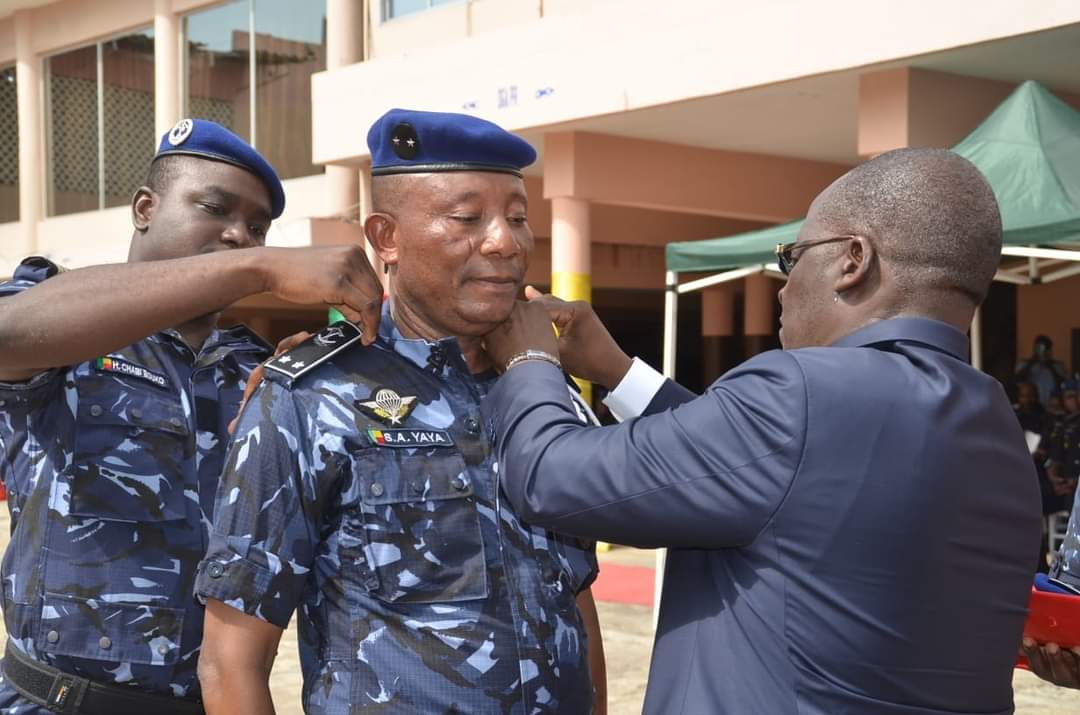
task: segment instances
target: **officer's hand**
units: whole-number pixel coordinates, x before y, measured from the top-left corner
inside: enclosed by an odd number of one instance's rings
[[[266,289],[278,297],[294,303],[324,303],[337,309],[350,321],[360,326],[363,332],[362,343],[369,346],[375,339],[381,314],[383,287],[360,245],[350,245],[281,249],[266,249],[270,257],[266,271]]]
[[[1024,637],[1020,650],[1021,654],[1027,657],[1030,670],[1039,677],[1060,686],[1080,689],[1080,648],[1064,649],[1053,643],[1046,643],[1040,644],[1028,637]]]
[[[228,433],[233,436],[237,427],[240,415],[249,400],[263,380],[265,371],[264,364],[259,364],[251,373],[246,383],[242,400],[236,414],[227,427]],[[311,337],[312,333],[302,331],[287,337],[279,342],[271,359],[275,358]]]
[[[559,355],[564,367],[570,374],[599,384],[610,390],[614,388],[625,376],[633,361],[617,344],[594,311],[591,305],[583,301],[567,302],[550,295],[544,295],[531,286],[525,288],[525,294],[531,305],[542,305],[557,328]]]
[[[505,370],[506,363],[514,356],[526,350],[541,350],[558,358],[559,348],[550,318],[542,305],[517,301],[509,319],[484,337],[484,348],[497,370]]]

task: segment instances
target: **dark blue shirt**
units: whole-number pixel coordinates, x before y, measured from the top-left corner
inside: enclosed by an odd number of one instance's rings
[[[200,351],[193,351],[174,330],[164,331],[95,360],[39,374],[25,383],[0,383],[0,476],[7,487],[13,537],[3,559],[3,610],[11,645],[68,673],[163,694],[198,697],[196,662],[202,636],[203,608],[191,595],[197,565],[207,546],[208,531],[228,439],[227,424],[235,416],[249,372],[270,353],[268,345],[244,327],[213,331]],[[15,294],[44,280],[57,269],[41,259],[29,259],[0,290],[0,297]],[[18,700],[9,683],[0,686],[0,707]]]

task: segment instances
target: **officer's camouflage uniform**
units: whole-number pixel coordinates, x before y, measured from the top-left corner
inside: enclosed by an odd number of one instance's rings
[[[214,499],[224,461],[228,421],[235,415],[249,371],[270,353],[267,345],[243,327],[213,332],[196,356],[173,330],[160,333],[97,360],[43,373],[24,383],[0,384],[0,476],[7,488],[13,538],[3,560],[3,611],[11,645],[66,672],[107,683],[130,685],[154,693],[195,698],[200,694],[195,665],[202,633],[203,609],[191,595],[197,563],[205,552]],[[56,267],[42,259],[27,259],[9,282],[0,284],[0,297],[18,293],[56,273]],[[0,683],[0,713],[45,712],[20,698],[8,682]]]
[[[379,340],[369,349],[355,343],[294,381],[272,373],[243,413],[222,483],[209,552],[197,578],[197,592],[284,628],[298,606],[304,706],[308,713],[583,713],[592,707],[584,628],[574,598],[596,576],[595,554],[572,540],[521,523],[498,491],[498,472],[486,427],[480,424],[479,404],[495,377],[471,377],[454,338],[432,343],[401,338],[384,308]],[[390,425],[365,404],[388,388],[413,409],[399,425]]]

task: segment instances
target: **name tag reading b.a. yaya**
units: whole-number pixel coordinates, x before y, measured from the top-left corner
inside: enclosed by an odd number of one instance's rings
[[[398,429],[376,430],[368,430],[368,436],[372,444],[379,447],[413,448],[422,447],[454,447],[454,442],[449,433],[443,430],[417,429]]]

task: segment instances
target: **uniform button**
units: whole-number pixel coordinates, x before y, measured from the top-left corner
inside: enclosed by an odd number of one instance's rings
[[[471,434],[478,434],[480,431],[480,425],[478,420],[473,417],[465,418],[464,425],[465,431]]]
[[[47,635],[47,642],[55,644],[59,639],[59,633],[55,630],[50,630]]]
[[[370,490],[372,495],[376,497],[381,497],[384,493],[384,486],[380,483],[376,482],[371,485]]]
[[[183,421],[181,418],[173,416],[169,421],[172,426],[176,427],[180,427],[183,425]]]
[[[460,477],[456,477],[451,481],[451,485],[455,490],[461,491],[466,489],[467,485],[466,481]]]
[[[207,566],[207,573],[210,578],[216,579],[222,577],[225,571],[223,564],[217,561],[211,561]]]
[[[100,417],[104,412],[103,408],[99,405],[96,404],[91,406],[90,413],[92,417]]]
[[[163,644],[158,646],[157,651],[159,655],[163,656],[167,655],[169,651],[169,647]]]
[[[131,416],[137,420],[142,419],[143,413],[140,408],[133,408],[131,411]]]
[[[5,405],[6,407],[6,400],[0,399],[0,408],[3,408]]]
[[[110,638],[106,637],[102,637],[99,641],[99,645],[101,649],[105,650],[109,650],[112,646],[112,642]]]

